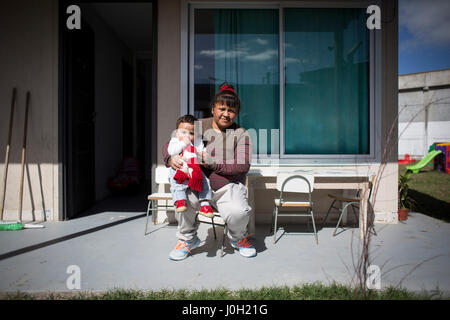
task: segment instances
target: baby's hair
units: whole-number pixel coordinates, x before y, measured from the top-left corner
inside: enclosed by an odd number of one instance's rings
[[[198,119],[192,115],[188,114],[177,119],[176,125],[176,129],[178,129],[179,125],[182,123],[189,123],[193,125],[194,125],[195,121],[199,120]]]
[[[219,92],[215,95],[211,104],[211,110],[217,104],[235,108],[238,113],[240,109],[240,100],[234,88],[231,84],[225,82],[221,84],[219,88]]]

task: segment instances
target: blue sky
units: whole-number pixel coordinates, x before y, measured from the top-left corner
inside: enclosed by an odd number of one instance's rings
[[[445,69],[450,68],[450,0],[399,0],[399,74],[404,74]]]

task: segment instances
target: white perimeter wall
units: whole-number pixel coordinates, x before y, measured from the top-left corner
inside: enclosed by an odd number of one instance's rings
[[[429,146],[436,142],[450,142],[450,70],[444,70],[430,72],[405,75],[399,77],[399,144],[398,154],[401,159],[406,153],[415,158],[422,159],[428,152]]]

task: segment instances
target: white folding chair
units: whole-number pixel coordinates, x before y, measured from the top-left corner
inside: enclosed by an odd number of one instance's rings
[[[332,194],[328,194],[328,197],[332,198],[333,200],[322,223],[322,229],[326,222],[332,208],[336,210],[340,213],[338,219],[335,229],[332,236],[335,236],[340,233],[346,230],[342,225],[343,231],[336,233],[340,225],[342,219],[344,215],[347,211],[350,206],[357,221],[358,221],[358,216],[356,213],[355,209],[359,209],[361,198],[361,190],[358,190],[357,196],[353,198],[354,197],[344,197]],[[372,195],[373,185],[375,180],[375,176],[373,176],[369,183],[369,193],[368,200],[370,201]],[[369,230],[371,232],[375,235],[377,235],[374,227],[372,223],[371,224]],[[339,206],[335,206],[335,202],[341,205]]]
[[[277,190],[280,191],[280,197],[274,200],[275,204],[273,215],[273,220],[274,244],[276,243],[277,225],[277,220],[278,216],[302,216],[311,217],[316,241],[318,245],[318,238],[312,208],[313,204],[311,198],[314,187],[314,175],[301,175],[294,173],[279,173],[277,176]],[[307,213],[279,213],[279,208],[298,208],[305,209]],[[286,192],[299,197],[303,194],[303,199],[297,199],[301,201],[287,201],[283,198],[284,192]],[[304,199],[306,194],[308,199]]]
[[[174,209],[172,202],[172,194],[163,192],[152,193],[152,194],[148,196],[148,205],[146,219],[145,235],[147,234],[148,220],[151,211],[152,220],[155,225],[157,221],[157,211],[166,211],[169,209]],[[162,185],[169,184],[169,168],[163,167],[158,166],[155,171],[155,181],[158,185]],[[159,201],[165,201],[165,204],[159,204]]]

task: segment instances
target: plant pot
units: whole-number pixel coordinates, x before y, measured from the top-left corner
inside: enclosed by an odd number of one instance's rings
[[[407,216],[409,211],[409,209],[405,208],[401,208],[399,209],[398,210],[398,220],[401,221],[407,220]]]

